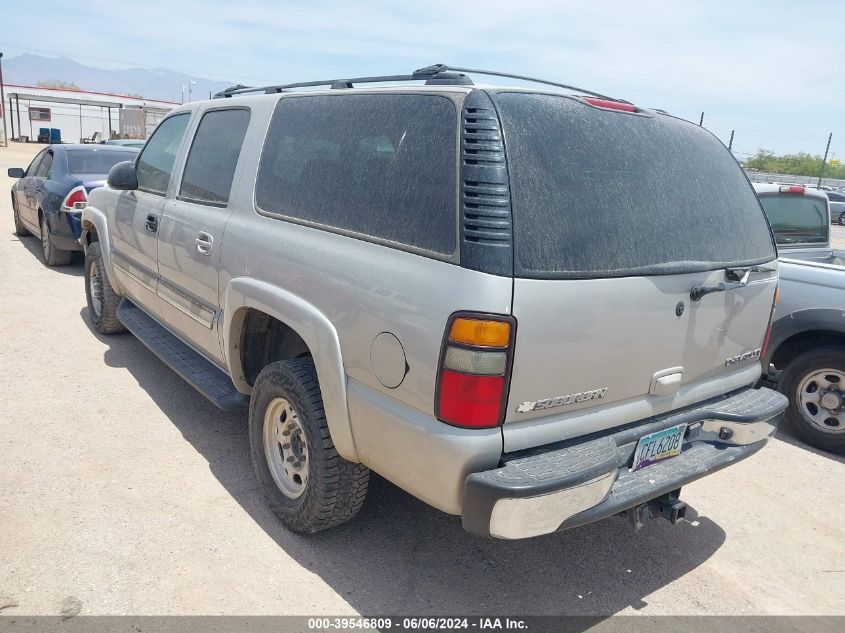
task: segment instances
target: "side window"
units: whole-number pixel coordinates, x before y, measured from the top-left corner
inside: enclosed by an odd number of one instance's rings
[[[256,203],[261,210],[362,235],[448,255],[456,251],[456,152],[457,118],[455,107],[449,99],[435,95],[340,95],[283,97],[277,105],[268,132],[256,182]]]
[[[197,202],[223,206],[227,204],[236,167],[250,118],[250,112],[245,109],[211,110],[203,115],[192,143],[186,162],[179,193],[180,198]]]
[[[42,159],[38,166],[35,176],[40,177],[47,178],[51,169],[53,161],[53,154],[49,151]]]
[[[183,113],[167,118],[161,123],[147,143],[137,160],[137,176],[139,189],[162,195],[166,194],[173,166],[189,121],[189,113]]]
[[[39,165],[42,160],[47,154],[48,150],[44,149],[38,154],[36,156],[25,171],[25,175],[29,177],[35,176],[38,170]]]

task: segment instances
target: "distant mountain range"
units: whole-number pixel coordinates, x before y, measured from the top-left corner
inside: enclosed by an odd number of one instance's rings
[[[191,87],[193,99],[207,99],[210,92],[215,93],[238,82],[220,82],[163,69],[149,69],[135,68],[107,70],[87,66],[66,57],[51,58],[30,54],[23,54],[18,56],[3,59],[4,82],[11,84],[34,85],[42,81],[57,81],[75,83],[80,89],[112,93],[140,95],[149,99],[181,101],[182,86],[193,80],[197,84]]]

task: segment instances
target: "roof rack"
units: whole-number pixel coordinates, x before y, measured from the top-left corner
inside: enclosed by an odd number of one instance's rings
[[[215,94],[213,98],[227,98],[241,94],[260,92],[267,94],[280,93],[290,89],[309,87],[330,86],[331,89],[346,89],[353,88],[355,84],[412,81],[425,81],[425,85],[473,85],[472,81],[465,73],[502,77],[563,88],[605,99],[622,103],[630,103],[624,100],[611,97],[592,91],[565,84],[519,75],[495,71],[462,68],[440,64],[435,64],[414,71],[408,75],[393,75],[323,80],[257,87],[248,87],[240,84],[233,86]]]

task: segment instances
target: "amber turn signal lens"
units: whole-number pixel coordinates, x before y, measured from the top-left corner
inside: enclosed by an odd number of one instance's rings
[[[505,347],[509,344],[510,330],[510,323],[502,321],[482,320],[458,318],[453,321],[448,339],[454,342],[470,345],[490,347]]]

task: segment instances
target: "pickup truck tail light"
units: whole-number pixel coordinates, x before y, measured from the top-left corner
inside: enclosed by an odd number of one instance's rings
[[[87,203],[87,194],[85,188],[81,186],[78,186],[71,190],[67,195],[62,203],[62,208],[65,210],[78,210],[84,208]]]
[[[776,285],[769,319],[760,355],[761,359],[765,358],[768,346],[769,346],[773,323],[773,319],[776,306],[779,300],[779,289]],[[768,368],[763,367],[764,373]]]
[[[798,185],[784,185],[779,187],[779,192],[783,193],[804,194],[806,190],[804,186]]]
[[[436,414],[439,420],[451,425],[466,428],[492,428],[502,424],[505,412],[515,337],[515,320],[508,316],[467,313],[456,313],[449,318],[441,352],[436,391]]]

